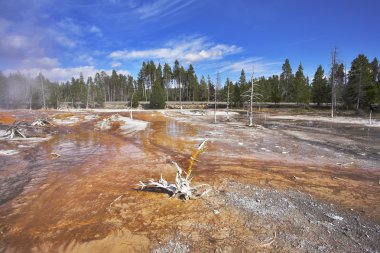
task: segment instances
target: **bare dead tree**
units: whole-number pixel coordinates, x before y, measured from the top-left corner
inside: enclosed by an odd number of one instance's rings
[[[46,104],[45,95],[45,91],[43,78],[41,72],[39,76],[40,77],[40,81],[42,94],[43,104],[43,109],[46,109]]]
[[[208,75],[207,87],[208,91],[207,89],[207,101],[210,102],[210,79]]]
[[[91,83],[88,79],[87,83],[86,87],[87,85],[87,89],[86,104],[86,109],[88,109],[89,103],[90,89],[90,87]]]
[[[250,127],[253,126],[253,88],[254,84],[253,82],[254,74],[254,70],[252,70],[251,83],[250,101],[249,116],[249,125]]]
[[[214,122],[216,125],[216,117],[217,101],[217,90],[220,85],[220,74],[221,73],[217,72],[217,80],[215,85],[214,100]]]
[[[336,63],[336,48],[334,48],[334,50],[332,54],[332,58],[331,79],[332,77],[331,84],[331,115],[332,119],[334,117],[334,113],[336,109],[336,92],[335,77],[337,64]]]
[[[135,90],[134,88],[131,96],[130,109],[130,118],[133,119],[133,98],[135,91]]]
[[[254,70],[253,70],[251,78],[251,88],[242,94],[243,97],[248,97],[249,99],[249,107],[247,111],[247,123],[249,127],[253,126],[253,101],[256,100],[262,99],[262,94],[256,93],[254,93],[254,87],[258,86],[257,85],[257,84],[254,80]]]
[[[179,76],[179,83],[180,97],[180,108],[182,112],[182,86],[181,77],[181,73]]]
[[[229,91],[229,86],[230,82],[227,78],[227,120],[229,120],[229,94],[230,96]]]

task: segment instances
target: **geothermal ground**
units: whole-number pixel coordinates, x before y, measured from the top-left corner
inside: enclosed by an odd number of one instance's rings
[[[246,127],[246,112],[229,112],[229,120],[224,112],[218,111],[216,125],[212,111],[178,111],[174,110],[134,112],[132,121],[128,110],[114,112],[105,110],[73,111],[0,111],[0,136],[15,121],[33,122],[37,118],[46,118],[55,125],[35,128],[25,127],[26,138],[0,138],[0,252],[380,252],[380,126],[378,118],[370,126],[367,120],[346,115],[330,119],[327,112],[266,109],[254,113],[254,127]],[[159,179],[161,174],[167,181],[174,182],[176,170],[170,161],[175,161],[182,167],[186,167],[192,152],[204,139],[208,139],[206,150],[199,157],[193,168],[193,184],[209,184],[213,189],[208,195],[196,200],[185,201],[173,198],[163,191],[147,190],[141,191],[137,185],[140,180]]]

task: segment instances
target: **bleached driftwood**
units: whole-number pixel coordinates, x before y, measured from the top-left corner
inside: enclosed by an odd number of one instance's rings
[[[40,118],[36,120],[30,125],[35,126],[43,127],[46,126],[52,126],[53,124],[49,121],[46,119],[42,119]]]
[[[25,134],[23,134],[20,130],[19,125],[22,123],[15,123],[15,124],[11,126],[5,131],[5,135],[1,136],[3,137],[12,139],[17,137],[26,138]]]
[[[118,114],[114,114],[107,118],[105,118],[99,123],[98,124],[98,125],[101,130],[105,130],[111,128],[111,123],[114,122],[119,121],[119,119],[120,115]]]
[[[190,158],[189,163],[187,170],[182,170],[176,162],[172,161],[172,165],[173,164],[177,170],[176,176],[175,183],[170,183],[165,180],[162,175],[158,181],[151,179],[146,182],[140,181],[138,185],[142,190],[145,188],[159,188],[167,191],[171,193],[171,197],[178,197],[185,200],[194,199],[202,197],[208,193],[211,189],[209,185],[205,184],[198,185],[193,187],[191,185],[192,178],[191,177],[192,167],[197,158],[200,153],[204,151],[207,140],[206,138],[201,144],[195,151]]]

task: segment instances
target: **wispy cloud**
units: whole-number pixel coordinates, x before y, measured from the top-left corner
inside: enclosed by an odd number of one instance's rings
[[[111,67],[113,68],[120,67],[122,64],[123,63],[117,62],[111,62]]]
[[[25,67],[44,68],[49,69],[54,68],[59,66],[59,62],[57,58],[43,57],[39,58],[31,58],[22,60],[22,65]]]
[[[136,10],[140,15],[140,19],[147,19],[152,18],[158,16],[162,17],[177,13],[179,12],[194,2],[194,0],[189,0],[185,1],[179,0],[153,0],[155,1],[148,2],[136,8]]]
[[[49,29],[48,32],[58,45],[59,45],[63,47],[71,49],[71,48],[75,48],[77,45],[77,41],[72,37],[68,36],[65,32],[59,30],[53,29]]]
[[[278,61],[269,61],[264,58],[260,57],[252,57],[233,61],[224,61],[217,64],[220,66],[213,66],[217,69],[222,73],[240,73],[243,68],[247,74],[251,75],[253,69],[256,78],[258,76],[268,76],[272,75],[277,74],[281,71],[280,67],[282,63]]]
[[[208,41],[205,37],[194,37],[190,38],[186,38],[181,40],[173,40],[166,43],[163,47],[143,50],[121,50],[112,52],[109,57],[114,60],[143,59],[152,59],[168,61],[173,61],[177,59],[186,63],[193,63],[197,62],[221,59],[228,55],[235,54],[242,51],[241,48],[234,45],[218,44]]]
[[[82,33],[82,27],[75,23],[74,22],[71,18],[66,18],[56,23],[56,26],[62,31],[68,33],[77,35],[81,35]]]

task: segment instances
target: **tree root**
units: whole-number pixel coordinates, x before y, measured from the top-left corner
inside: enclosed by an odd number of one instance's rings
[[[173,164],[177,170],[176,176],[175,183],[170,183],[165,180],[162,175],[158,181],[151,179],[146,182],[140,181],[138,185],[142,190],[146,188],[158,188],[162,189],[171,193],[171,198],[177,197],[184,200],[195,199],[202,197],[206,195],[211,191],[211,187],[206,184],[198,185],[193,187],[190,185],[192,180],[191,176],[192,167],[197,158],[200,153],[204,151],[205,146],[207,139],[201,143],[201,144],[191,157],[189,163],[189,165],[186,171],[182,170],[176,162],[172,161],[172,165]]]

